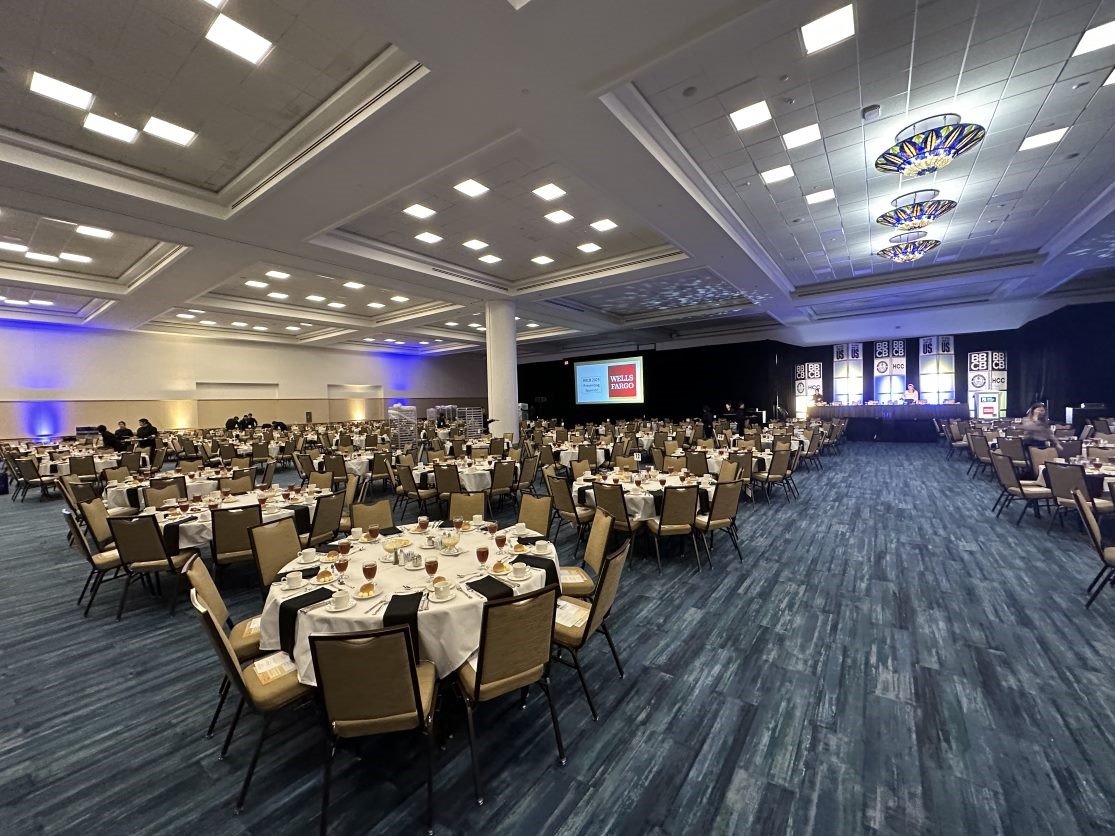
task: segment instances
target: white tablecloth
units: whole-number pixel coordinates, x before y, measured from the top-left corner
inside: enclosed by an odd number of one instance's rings
[[[56,475],[61,476],[70,474],[69,458],[53,461],[43,458],[39,464],[40,475]],[[119,463],[119,458],[115,456],[95,456],[94,461],[94,467],[97,474],[107,468],[116,468]],[[141,466],[145,467],[149,465],[147,454],[141,454]]]
[[[209,510],[188,511],[186,516],[196,516],[197,520],[181,524],[179,531],[179,549],[208,547],[212,539],[212,520]],[[283,506],[297,504],[295,500],[283,500],[281,495],[276,493],[274,504],[270,504],[262,511],[262,521],[265,523],[294,515],[294,511]],[[253,492],[242,496],[230,497],[221,504],[222,509],[258,505],[258,492]],[[150,508],[144,510],[142,514],[156,514],[161,529],[174,520],[163,513]],[[315,498],[307,498],[303,492],[301,502],[309,507],[310,515],[312,520],[316,505]],[[206,508],[202,503],[201,508]]]
[[[353,549],[346,577],[348,590],[355,592],[363,582],[362,563],[370,558],[379,560],[375,583],[384,593],[370,600],[357,600],[355,606],[343,612],[332,612],[325,606],[298,613],[293,654],[300,683],[316,685],[308,639],[312,633],[342,633],[383,628],[383,607],[372,615],[368,611],[394,593],[407,594],[424,588],[429,579],[424,568],[414,571],[382,561],[386,554],[381,544],[360,544]],[[471,598],[458,589],[454,598],[445,602],[431,601],[427,609],[418,611],[417,619],[421,657],[433,661],[439,678],[447,676],[457,669],[478,649],[483,608],[486,599],[477,592]],[[417,548],[419,537],[406,535],[415,541],[411,549],[423,556],[438,554],[438,574],[456,583],[475,574],[480,567],[475,558],[475,548],[482,544],[490,548],[489,567],[496,561],[496,551],[490,535],[471,532],[462,534],[459,546],[463,553],[456,556],[439,555],[437,551]],[[271,587],[263,610],[260,627],[260,648],[267,651],[280,650],[279,611],[282,598],[289,595],[277,584]],[[540,589],[545,583],[545,571],[531,568],[528,579],[513,581],[519,585],[514,594],[523,594]],[[280,574],[313,565],[293,561]],[[297,595],[318,587],[307,583]],[[552,546],[547,556],[556,561]],[[339,587],[334,583],[327,586],[335,590]]]
[[[572,462],[577,460],[579,452],[577,447],[554,451],[558,453],[560,464],[568,468]],[[597,447],[597,466],[603,464],[605,457],[605,450],[601,447]]]
[[[143,488],[150,484],[146,480],[130,484],[121,484],[107,487],[104,493],[104,499],[108,508],[124,508],[131,507],[127,495],[128,488],[137,488],[141,509],[143,505]],[[218,489],[218,481],[214,478],[206,478],[192,479],[187,476],[186,485],[188,496],[192,498],[206,495]],[[167,472],[163,478],[171,478],[175,474]]]
[[[486,491],[492,486],[492,470],[483,468],[458,467],[458,471],[462,487],[468,492],[472,493]],[[429,467],[418,467],[413,471],[417,483],[422,473],[428,473],[427,480],[428,487],[436,487],[436,478],[433,469]]]
[[[345,468],[347,473],[355,476],[362,477],[368,473],[370,465],[370,461],[368,457],[362,455],[358,456],[346,457],[345,464]],[[324,456],[319,456],[313,459],[316,468],[323,460]]]
[[[657,516],[653,494],[640,487],[636,489],[633,483],[621,483],[624,490],[624,502],[631,521],[652,519]],[[700,481],[699,485],[708,491],[710,504],[715,493],[717,483],[706,479]],[[595,508],[595,497],[592,488],[585,491],[585,504]],[[680,477],[672,475],[666,477],[666,487],[682,485]],[[574,481],[572,488],[574,499],[578,499],[580,489],[589,483]],[[646,477],[648,481],[657,487],[661,487],[656,477],[653,481]],[[699,484],[690,480],[689,484]]]

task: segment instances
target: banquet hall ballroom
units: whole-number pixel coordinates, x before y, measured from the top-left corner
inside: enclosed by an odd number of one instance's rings
[[[1096,0],[23,0],[5,3],[0,32],[0,466],[0,804],[8,833],[883,834],[1104,833],[1115,818],[1115,435],[1115,1]]]

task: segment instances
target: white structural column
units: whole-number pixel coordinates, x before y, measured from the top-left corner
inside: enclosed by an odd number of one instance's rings
[[[515,319],[515,302],[501,300],[486,302],[486,338],[488,405],[489,418],[499,421],[491,426],[491,433],[498,435],[512,431],[518,441],[519,412],[518,403],[516,330]]]

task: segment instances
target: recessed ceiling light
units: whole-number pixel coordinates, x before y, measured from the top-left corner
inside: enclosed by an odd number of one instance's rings
[[[1068,128],[1061,128],[1029,136],[1024,139],[1019,148],[1019,151],[1024,151],[1043,146],[1058,143],[1067,132]]]
[[[234,321],[230,323],[234,327],[247,327],[248,323],[240,321]]]
[[[23,300],[9,299],[5,299],[4,301],[6,305],[21,306],[28,306],[29,302]]]
[[[471,239],[463,243],[464,246],[474,250],[478,250],[483,249],[489,245],[487,243],[477,239]]]
[[[821,139],[821,135],[819,129],[819,125],[816,123],[784,134],[782,138],[787,149],[793,149]]]
[[[1108,76],[1102,86],[1107,86],[1115,83],[1115,70],[1113,70]]]
[[[187,310],[191,313],[198,314],[205,314],[206,312],[205,310],[197,309],[189,309]]]
[[[206,39],[254,64],[258,64],[271,48],[271,42],[221,13],[216,19],[206,34]]]
[[[288,273],[276,270],[270,270],[265,273],[266,276],[271,278],[278,279],[286,279],[290,277],[290,274]]]
[[[383,342],[390,343],[395,343],[396,341],[395,339],[391,338],[384,338]]]
[[[36,93],[86,111],[92,104],[93,97],[92,93],[34,71],[30,84],[30,90]]]
[[[855,34],[853,5],[849,4],[801,27],[801,32],[805,48],[808,55],[826,48],[850,37]]]
[[[426,243],[432,244],[437,243],[443,240],[442,237],[428,231],[426,232],[422,232],[415,236],[416,239]]]
[[[536,328],[540,326],[536,323],[527,323],[526,327],[531,328]]]
[[[542,199],[548,201],[553,200],[565,195],[566,192],[553,183],[549,183],[533,190],[533,193]]]
[[[492,254],[486,254],[488,255],[480,256],[479,260],[486,263],[493,264],[501,261],[501,258]]]
[[[480,332],[486,332],[486,327],[481,327],[478,329],[476,329]]]
[[[188,146],[196,136],[195,132],[151,116],[143,129],[145,133],[150,134],[182,146]]]
[[[62,260],[80,263],[89,263],[92,261],[91,257],[77,254],[63,252],[58,255]]]
[[[369,343],[376,342],[376,338],[363,338],[363,341]]]
[[[577,248],[581,251],[585,253],[592,253],[597,251],[602,248],[598,245],[591,242],[580,244]]]
[[[737,131],[745,129],[768,121],[772,118],[768,107],[765,101],[760,101],[730,113],[730,118]]]
[[[436,214],[435,210],[430,209],[420,204],[413,204],[402,211],[407,214],[417,218],[424,219]]]
[[[605,232],[616,228],[617,224],[609,219],[605,218],[594,222],[590,224],[592,228],[600,232]]]
[[[204,0],[202,1],[213,7],[219,9],[224,5],[225,0]]]
[[[343,286],[346,288],[356,290],[362,289],[366,286],[361,283],[353,281],[345,282]]]
[[[533,262],[540,265],[546,265],[551,263],[555,260],[545,255],[541,255],[533,258],[530,260]]]
[[[383,303],[375,302],[367,303],[367,307],[375,309],[381,309],[387,306]]]
[[[188,320],[192,320],[196,318],[193,314],[185,313],[180,313],[176,314],[177,318]]]
[[[302,329],[298,326],[285,326],[285,330],[293,332],[300,332]]]
[[[454,321],[448,321],[444,324],[451,327],[455,327],[459,325],[459,323]]]
[[[268,287],[269,283],[258,280],[247,280],[244,284],[249,287],[260,289]]]
[[[787,165],[766,171],[760,173],[765,184],[773,184],[793,177],[794,173],[791,165]]]
[[[430,344],[429,341],[419,341],[418,345],[428,345]]]
[[[284,300],[288,298],[288,294],[279,292],[271,292],[267,294],[269,298],[280,300]]]
[[[572,220],[574,216],[563,210],[559,210],[545,215],[546,219],[556,224],[564,223]]]
[[[833,189],[826,189],[806,195],[806,200],[808,204],[814,204],[832,200],[836,197]]]
[[[138,134],[137,130],[131,127],[90,112],[86,116],[83,125],[87,129],[118,140],[130,143],[134,141]]]
[[[1115,20],[1096,27],[1086,30],[1072,54],[1073,57],[1101,49],[1115,44]]]
[[[475,197],[481,195],[489,190],[486,186],[472,179],[469,179],[454,186],[455,189],[470,197]]]
[[[434,341],[436,343],[441,343],[445,341],[439,338],[435,338]]]
[[[0,250],[4,250],[14,252],[25,252],[29,249],[25,245],[1,241],[0,242]]]
[[[408,297],[398,295],[390,297],[390,300],[399,303],[404,303],[410,301]]]
[[[252,326],[252,330],[257,331],[268,331],[268,328],[264,326]]]
[[[113,233],[110,231],[90,226],[83,225],[79,225],[74,229],[77,233],[91,237],[106,239],[112,238]]]
[[[201,320],[197,323],[200,325],[211,326],[217,325],[216,321],[210,320]]]
[[[34,252],[24,252],[24,257],[28,259],[33,260],[50,263],[55,263],[59,261],[58,257],[52,255]]]
[[[474,322],[470,322],[472,323],[468,323],[468,327],[473,328],[478,328],[482,327],[480,323]]]
[[[45,306],[53,306],[54,302],[49,300],[41,299],[32,299],[28,301],[30,305],[47,307]]]
[[[305,297],[306,301],[316,302],[320,302],[325,301],[325,297],[316,294],[312,294]]]
[[[514,319],[516,322],[520,321],[521,318],[519,316],[515,316]]]
[[[347,304],[335,301],[327,303],[328,307],[336,309],[342,309],[346,307]]]

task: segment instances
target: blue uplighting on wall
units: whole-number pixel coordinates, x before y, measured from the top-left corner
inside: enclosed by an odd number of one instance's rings
[[[62,422],[64,413],[64,407],[61,403],[54,401],[23,401],[18,404],[19,420],[23,435],[37,439],[42,439],[63,434]]]
[[[383,354],[378,357],[382,363],[388,390],[394,393],[409,392],[413,381],[417,379],[424,361],[420,356],[401,354]],[[394,398],[402,402],[406,402],[399,398]]]

